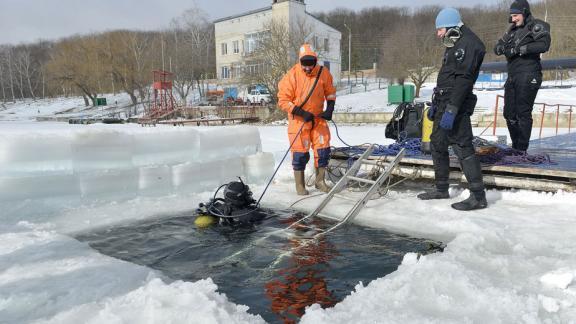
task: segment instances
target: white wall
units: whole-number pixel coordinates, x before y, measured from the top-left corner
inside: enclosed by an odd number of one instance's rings
[[[245,35],[252,33],[263,31],[263,25],[271,19],[285,21],[292,26],[296,26],[302,22],[311,28],[313,32],[308,38],[308,43],[313,43],[316,36],[319,41],[320,46],[316,46],[320,56],[320,61],[322,64],[326,61],[330,61],[330,70],[336,83],[340,79],[341,61],[340,48],[341,34],[335,29],[323,23],[305,11],[306,5],[296,1],[284,1],[279,3],[274,4],[270,7],[247,15],[215,23],[216,61],[217,73],[218,79],[226,83],[226,81],[233,82],[238,80],[221,80],[221,71],[223,66],[230,67],[235,64],[241,64],[245,57],[246,42]],[[233,42],[238,40],[241,52],[237,54],[233,53]],[[222,43],[226,42],[228,50],[226,55],[222,55]],[[324,51],[324,39],[329,39],[329,51]]]

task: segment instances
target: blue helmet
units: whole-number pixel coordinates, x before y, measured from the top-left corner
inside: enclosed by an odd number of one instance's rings
[[[461,16],[458,10],[454,8],[446,8],[441,10],[437,16],[436,21],[436,29],[443,28],[447,28],[452,27],[461,26],[462,24]]]

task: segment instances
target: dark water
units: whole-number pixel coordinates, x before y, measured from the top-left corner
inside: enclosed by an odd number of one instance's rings
[[[252,228],[228,228],[216,226],[201,230],[194,227],[194,216],[183,215],[120,226],[80,235],[76,239],[88,242],[93,248],[104,254],[161,271],[170,278],[193,281],[210,277],[219,287],[219,291],[226,294],[232,302],[249,306],[251,314],[259,314],[270,323],[297,322],[306,307],[317,302],[324,307],[331,307],[348,295],[361,280],[365,284],[375,279],[395,271],[406,252],[433,253],[441,250],[440,243],[388,233],[382,230],[366,228],[351,225],[340,228],[317,241],[309,238],[318,231],[313,228],[326,228],[330,223],[316,218],[307,228],[298,227],[285,231],[278,231],[287,227],[302,216],[292,211],[269,211],[268,218]]]

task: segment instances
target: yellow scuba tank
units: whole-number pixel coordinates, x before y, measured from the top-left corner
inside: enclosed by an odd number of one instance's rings
[[[422,118],[422,139],[421,151],[426,154],[431,154],[431,136],[433,129],[433,120],[428,119],[428,112],[430,108],[431,103],[427,102],[426,101],[425,105]]]
[[[197,215],[197,216],[194,221],[195,225],[199,228],[205,228],[217,222],[216,217],[210,215],[202,214]]]

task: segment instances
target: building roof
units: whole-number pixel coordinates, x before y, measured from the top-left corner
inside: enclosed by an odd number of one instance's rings
[[[262,8],[253,10],[236,15],[226,17],[215,20],[213,23],[217,23],[246,16],[270,10],[272,10],[272,6]]]

